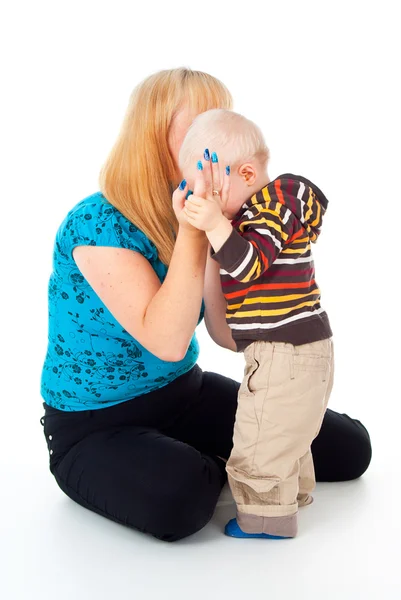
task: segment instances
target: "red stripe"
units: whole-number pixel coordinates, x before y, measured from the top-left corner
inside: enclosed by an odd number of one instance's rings
[[[259,246],[254,240],[250,240],[251,243],[255,248],[263,264],[263,271],[267,270],[269,266],[269,263],[267,258],[263,252],[262,253]]]
[[[282,191],[281,190],[281,180],[277,179],[279,180],[275,180],[274,185],[277,197],[279,202],[283,205],[285,205],[285,202]]]
[[[311,281],[295,283],[288,283],[266,284],[260,284],[251,286],[248,288],[244,289],[234,292],[225,294],[226,299],[232,299],[238,297],[247,295],[250,291],[274,290],[297,289],[301,289],[308,288],[314,286],[316,282],[313,278]]]
[[[294,241],[298,238],[302,236],[305,232],[306,231],[302,228],[301,228],[287,241],[287,245],[291,244]]]
[[[288,190],[288,194],[290,201],[292,213],[296,214],[296,200],[294,195],[292,191],[294,183],[294,180],[287,180],[289,181]]]
[[[277,269],[272,275],[275,279],[278,274],[279,274],[281,278],[285,276],[288,277],[306,275],[310,276],[313,275],[314,277],[314,269],[310,269],[297,271],[286,271],[286,272],[281,269]],[[237,285],[238,285],[238,281],[230,277],[230,279],[221,282],[223,288],[231,287]],[[274,262],[270,268],[274,267]]]
[[[235,285],[239,285],[237,284],[240,283],[232,278],[229,279],[229,280],[221,282],[222,288],[231,287]]]
[[[277,266],[275,271],[274,272],[274,277],[278,276],[282,277],[286,276],[294,276],[305,275],[307,274],[312,275],[314,272],[314,268],[307,269],[303,270],[285,271]],[[271,268],[274,267],[274,262],[272,266]]]
[[[281,186],[281,180],[277,180],[276,183],[276,189],[279,200],[283,205],[288,205],[288,202],[285,201],[284,194],[285,192],[287,199],[288,197],[290,207],[292,212],[295,213],[296,209],[295,199],[294,198],[293,194],[289,192],[289,188],[282,191]],[[280,197],[279,195],[280,192]]]
[[[251,238],[250,242],[251,240],[253,244],[257,249],[259,243],[263,246],[267,248],[269,252],[269,255],[265,258],[269,258],[277,256],[276,255],[273,244],[273,242],[271,242],[269,238],[265,237],[264,236],[253,231],[249,231],[248,233],[252,239],[252,237],[256,238],[256,244]]]

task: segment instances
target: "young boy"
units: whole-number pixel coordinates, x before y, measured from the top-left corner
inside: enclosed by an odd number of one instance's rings
[[[208,262],[205,292],[206,322],[212,337],[221,345],[244,352],[246,360],[245,376],[240,388],[232,452],[227,464],[229,482],[237,507],[237,518],[227,523],[226,533],[234,537],[290,538],[297,534],[297,509],[312,502],[311,493],[316,483],[310,446],[321,426],[333,383],[333,350],[329,320],[321,305],[311,252],[311,243],[316,242],[328,201],[319,188],[303,177],[287,174],[270,181],[267,172],[268,150],[258,127],[241,115],[225,110],[212,110],[197,116],[184,140],[180,155],[180,167],[188,182],[193,180],[194,157],[207,145],[213,148],[212,165],[199,161],[197,169],[212,168],[214,191],[203,199],[193,195],[188,197],[185,209],[189,223],[206,232],[212,249]],[[219,183],[221,158],[227,166],[225,181],[230,178],[230,191],[226,183],[221,191]]]

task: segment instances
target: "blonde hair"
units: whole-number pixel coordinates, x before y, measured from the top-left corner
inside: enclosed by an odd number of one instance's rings
[[[195,165],[204,148],[209,148],[218,154],[219,161],[232,168],[241,164],[257,159],[266,164],[269,157],[269,151],[261,131],[257,125],[243,116],[230,110],[218,109],[213,109],[197,116],[190,127],[184,140],[179,155],[179,163],[181,170],[185,173],[190,167]]]
[[[168,145],[168,139],[170,126],[177,112],[184,106],[188,106],[190,111],[199,113],[215,107],[231,108],[232,98],[228,90],[219,80],[205,73],[184,68],[159,71],[147,78],[135,88],[132,94],[119,136],[100,174],[100,189],[109,202],[142,231],[155,244],[161,261],[168,265],[173,251],[178,225],[172,206],[171,197],[173,189],[178,183],[176,179],[176,167]]]

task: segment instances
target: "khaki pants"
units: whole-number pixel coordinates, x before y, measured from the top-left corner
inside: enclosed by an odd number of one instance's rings
[[[227,464],[227,470],[230,486],[237,505],[237,521],[242,530],[248,533],[264,533],[292,538],[297,532],[297,508],[313,501],[310,495],[315,486],[315,475],[310,446],[320,429],[333,384],[334,362],[332,340],[326,340],[298,346],[284,343],[256,342],[245,349],[246,366],[244,379],[239,391],[239,400],[234,431],[234,446]]]

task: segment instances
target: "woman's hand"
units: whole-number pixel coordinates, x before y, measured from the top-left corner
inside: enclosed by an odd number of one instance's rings
[[[184,178],[174,192],[172,198],[172,205],[180,227],[184,227],[188,228],[189,226],[188,222],[185,215],[184,209],[185,201],[188,190],[188,186],[186,181]]]
[[[198,161],[198,173],[195,185],[194,194],[188,198],[185,203],[185,213],[189,224],[202,231],[209,232],[215,229],[224,218],[223,212],[227,204],[229,195],[230,181],[229,174],[231,170],[227,167],[222,186],[220,185],[220,170],[217,156],[214,152],[211,156],[215,159],[211,161]]]

